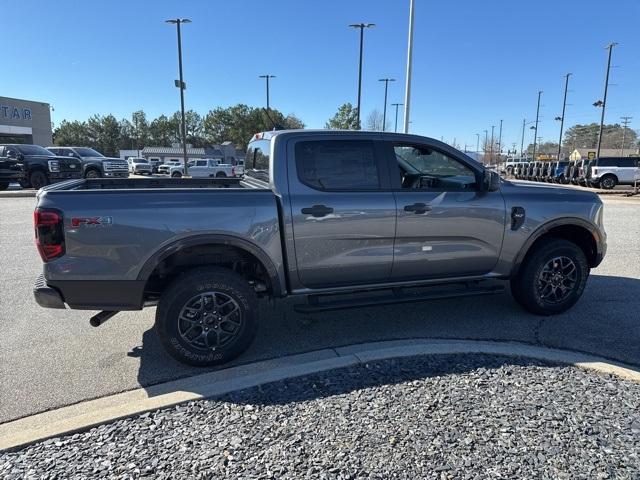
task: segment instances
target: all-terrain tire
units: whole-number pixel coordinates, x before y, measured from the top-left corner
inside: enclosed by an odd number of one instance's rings
[[[609,175],[605,175],[600,179],[599,184],[600,184],[600,188],[605,189],[612,189],[616,186],[618,182],[616,177],[613,175],[607,174]]]
[[[551,315],[561,313],[572,307],[580,298],[584,290],[590,269],[585,255],[581,248],[572,242],[562,239],[550,237],[534,247],[533,251],[529,252],[517,275],[510,280],[512,294],[516,301],[527,310],[537,315]],[[556,264],[561,265],[553,260],[561,258],[569,260],[575,268],[575,278],[573,282],[566,280],[560,285],[572,285],[566,289],[566,297],[558,301],[545,294],[542,288],[541,276],[548,276],[548,272],[542,273],[545,268]]]
[[[32,172],[29,178],[29,182],[32,187],[37,190],[49,184],[49,180],[46,174],[39,170],[37,170]]]
[[[246,280],[232,270],[220,267],[200,267],[191,270],[176,278],[164,292],[157,308],[155,327],[161,342],[170,355],[179,361],[190,365],[203,367],[223,364],[239,356],[249,347],[255,336],[258,323],[258,301],[256,293]],[[233,300],[231,307],[237,307],[238,316],[233,318],[240,323],[233,336],[226,343],[209,348],[199,347],[187,340],[191,338],[183,331],[193,325],[195,330],[191,332],[191,337],[207,335],[206,345],[209,345],[209,339],[214,340],[218,339],[218,326],[213,323],[208,323],[212,316],[221,312],[205,309],[211,306],[211,301],[202,300],[201,313],[196,313],[193,321],[184,319],[184,312],[191,312],[196,309],[185,310],[200,295],[210,299],[210,292],[218,292],[218,302]],[[205,325],[209,330],[207,334],[204,330]]]

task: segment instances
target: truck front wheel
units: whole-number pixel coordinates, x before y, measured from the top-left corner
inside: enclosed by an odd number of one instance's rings
[[[539,243],[532,252],[528,254],[519,272],[511,281],[511,292],[514,297],[526,310],[539,315],[551,315],[561,313],[572,307],[580,298],[584,290],[589,273],[589,267],[584,253],[580,247],[569,241],[557,238],[548,238]]]
[[[29,182],[32,188],[38,190],[43,187],[49,184],[48,176],[43,172],[39,170],[35,170],[37,171],[32,172],[29,178]]]
[[[176,278],[163,294],[156,313],[156,330],[163,345],[170,354],[179,361],[194,366],[211,366],[225,363],[237,357],[249,347],[255,337],[258,321],[258,301],[255,291],[241,276],[231,270],[219,267],[200,267],[192,270]]]

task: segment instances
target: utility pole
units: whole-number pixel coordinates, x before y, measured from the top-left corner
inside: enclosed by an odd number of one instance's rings
[[[373,27],[376,25],[372,23],[361,23],[357,24],[353,24],[349,25],[350,27],[360,29],[359,58],[359,69],[358,82],[357,105],[357,129],[361,129],[361,95],[362,77],[363,53],[364,29]]]
[[[488,130],[485,129],[484,131],[485,135],[484,141],[483,152],[483,163],[486,164],[486,157],[488,138]]]
[[[390,105],[395,106],[395,125],[394,132],[397,132],[398,120],[398,110],[399,106],[403,106],[405,104],[401,103],[393,103]]]
[[[178,57],[179,65],[179,81],[174,82],[180,90],[181,110],[181,132],[183,148],[184,177],[188,177],[188,161],[186,139],[185,110],[184,103],[184,91],[186,85],[183,79],[182,57],[181,34],[181,23],[191,23],[191,19],[182,19],[178,18],[176,19],[170,19],[165,21],[166,23],[175,24],[177,28]]]
[[[523,119],[522,132],[521,144],[520,157],[521,161],[524,153],[523,147],[524,143],[525,128],[526,124],[526,119]]]
[[[626,133],[628,125],[633,117],[629,116],[623,116],[620,118],[624,121],[622,121],[623,127],[623,136],[622,143],[621,156],[624,156],[625,143],[626,139]]]
[[[386,117],[387,103],[388,83],[391,82],[395,82],[395,78],[382,78],[384,79],[379,79],[380,82],[384,82],[385,84],[384,104],[383,113],[383,120],[382,131],[384,132],[386,129]]]
[[[601,147],[606,104],[607,100],[607,96],[608,90],[610,69],[611,63],[612,51],[613,47],[617,45],[617,43],[613,42],[606,47],[608,50],[608,57],[606,73],[604,91],[604,96],[602,101],[597,101],[593,106],[598,106],[602,108],[598,139],[597,145],[596,158],[600,158],[600,153]]]
[[[409,17],[408,45],[407,52],[406,78],[405,93],[405,103],[403,128],[404,134],[409,133],[410,113],[411,80],[412,70],[413,31],[414,27],[414,0],[410,0]]]
[[[495,127],[493,124],[491,127],[491,135],[490,154],[490,164],[493,164],[493,160],[494,144],[494,131]]]
[[[559,116],[560,122],[560,129],[558,147],[557,157],[558,163],[561,159],[561,148],[562,142],[563,128],[565,116],[567,96],[569,79],[571,73],[567,73],[565,76],[565,84],[563,102],[562,113],[560,117]],[[556,116],[556,121],[558,118]]]
[[[271,78],[277,78],[273,75],[267,74],[263,75],[259,75],[259,78],[264,78],[266,81],[266,106],[268,112],[270,108],[270,95],[269,82]]]
[[[498,149],[499,147],[498,156],[498,161],[500,161],[501,153],[502,149],[502,145],[501,141],[502,137],[502,132],[503,120],[501,119],[500,121],[499,132]]]
[[[539,91],[538,94],[537,107],[535,124],[534,131],[534,135],[533,156],[533,161],[536,161],[536,157],[537,137],[538,130],[539,116],[540,102],[542,91]]]
[[[477,136],[476,151],[476,154],[479,154],[479,146],[480,134],[478,133],[474,134]]]

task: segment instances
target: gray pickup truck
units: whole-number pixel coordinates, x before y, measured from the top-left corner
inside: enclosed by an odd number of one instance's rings
[[[120,311],[156,305],[156,331],[169,353],[182,362],[203,366],[223,363],[241,354],[251,344],[258,323],[260,298],[301,297],[296,309],[305,313],[344,308],[503,292],[508,279],[514,298],[526,309],[541,316],[559,313],[569,309],[582,295],[590,270],[600,264],[606,249],[602,203],[594,193],[566,187],[508,182],[449,145],[421,136],[375,132],[290,130],[256,134],[247,147],[245,179],[92,179],[69,181],[40,190],[34,218],[37,245],[45,267],[34,288],[35,299],[43,307],[102,310],[90,320],[95,327]]]

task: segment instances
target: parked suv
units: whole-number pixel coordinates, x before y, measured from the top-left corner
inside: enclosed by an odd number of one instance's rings
[[[32,187],[38,189],[51,183],[68,179],[76,179],[82,177],[82,166],[80,161],[74,158],[62,157],[57,156],[41,146],[28,144],[4,144],[0,146],[0,157],[4,156],[16,161],[23,167],[24,175],[20,181],[22,188]]]
[[[620,184],[633,185],[635,181],[640,181],[640,158],[636,157],[604,157],[595,160],[591,167],[590,184],[596,187],[606,189],[611,189]]]
[[[85,147],[54,146],[46,148],[56,155],[60,156],[78,158],[82,163],[82,170],[85,178],[94,178],[105,177],[107,178],[120,177],[128,178],[128,170],[126,162],[119,158],[110,158],[91,148]]]
[[[0,190],[5,190],[9,187],[10,183],[19,182],[23,180],[24,174],[22,164],[18,160],[5,157],[0,157]]]

